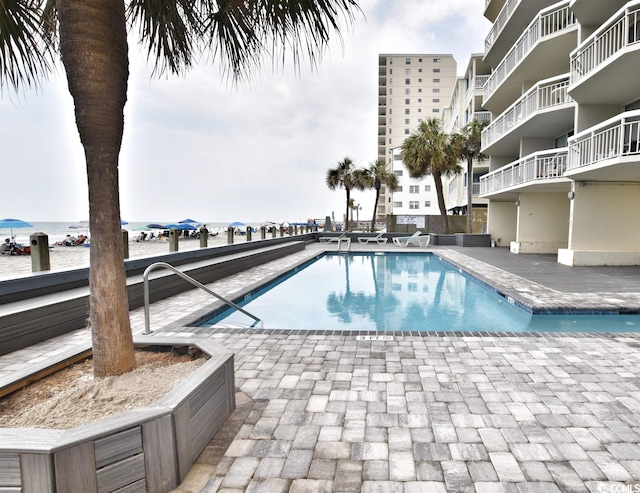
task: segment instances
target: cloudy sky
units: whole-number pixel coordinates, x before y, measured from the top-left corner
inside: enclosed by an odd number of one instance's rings
[[[326,171],[348,155],[363,168],[377,157],[377,66],[379,53],[453,53],[461,74],[472,53],[481,53],[490,24],[483,18],[484,0],[360,0],[364,15],[358,15],[354,27],[343,31],[343,43],[335,42],[315,72],[304,61],[298,75],[289,67],[273,72],[269,63],[249,84],[235,89],[228,84],[216,62],[202,63],[183,77],[154,78],[136,46],[130,46],[131,72],[125,118],[125,132],[120,159],[121,216],[127,221],[175,221],[188,217],[207,222],[296,221],[343,214],[345,198],[344,190],[329,191],[325,183]],[[11,92],[5,88],[0,96],[0,218],[15,217],[30,221],[77,221],[89,217],[84,157],[74,121],[72,104],[61,63],[56,74],[36,91]],[[355,192],[354,199],[362,208],[360,219],[372,217],[374,191]]]

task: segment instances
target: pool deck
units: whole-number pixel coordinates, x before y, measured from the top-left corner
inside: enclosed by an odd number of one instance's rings
[[[214,338],[235,353],[237,409],[205,451],[177,492],[404,492],[634,492],[640,488],[640,334],[517,333],[387,333],[278,331],[237,329],[207,332],[184,323],[212,302],[205,292],[192,291],[152,305],[150,319],[155,334]],[[637,310],[640,305],[640,267],[569,268],[556,263],[552,255],[513,255],[501,248],[430,247],[426,249],[461,267],[502,292],[535,309]],[[305,251],[208,285],[226,297],[315,255],[322,249],[335,250],[335,246],[310,244]],[[0,357],[0,377],[90,339],[88,331],[82,330]],[[134,333],[144,331],[144,314],[142,309],[130,312]],[[424,249],[389,245],[374,248],[386,251],[416,251]],[[365,250],[363,246],[352,243],[351,250]]]

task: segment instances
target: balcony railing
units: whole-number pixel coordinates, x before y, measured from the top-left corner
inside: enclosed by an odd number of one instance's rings
[[[482,147],[485,148],[491,145],[525,121],[535,113],[542,110],[572,102],[572,98],[568,95],[567,90],[569,82],[569,76],[564,76],[560,78],[549,79],[534,86],[488,126],[485,129],[482,134]]]
[[[630,45],[640,42],[640,1],[637,1],[621,10],[604,25],[595,32],[590,38],[571,54],[570,62],[571,72],[571,83],[574,84],[596,69],[612,57]]]
[[[569,153],[568,170],[576,169],[607,160],[640,154],[640,109],[624,113],[590,129],[574,136],[569,141]]]
[[[507,23],[510,17],[522,0],[508,0],[498,15],[494,23],[485,40],[485,53],[489,51],[497,39]]]
[[[490,75],[478,75],[474,77],[475,81],[475,89],[478,90],[482,90],[484,86],[488,79],[489,79]]]
[[[473,113],[473,118],[477,120],[480,124],[481,123],[485,121],[491,122],[491,112],[485,111],[478,111]]]
[[[484,195],[499,192],[506,189],[533,182],[562,178],[567,168],[567,160],[568,152],[567,148],[560,148],[549,151],[545,151],[534,153],[499,169],[482,176],[480,179],[480,195]]]
[[[559,5],[541,11],[536,18],[532,21],[513,47],[503,59],[484,85],[483,96],[485,102],[504,81],[507,77],[527,56],[536,44],[541,40],[573,27],[577,24],[575,17],[569,9],[569,0]]]

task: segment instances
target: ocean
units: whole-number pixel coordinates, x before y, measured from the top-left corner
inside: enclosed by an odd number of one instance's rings
[[[41,232],[48,235],[49,245],[62,240],[69,234],[76,236],[80,234],[90,235],[88,228],[80,227],[73,228],[69,226],[80,226],[80,222],[74,221],[63,222],[29,222],[34,227],[13,229],[13,233],[17,243],[28,244],[30,235]],[[131,222],[121,227],[129,232],[129,238],[131,239],[141,231],[150,232],[152,229],[145,227],[153,222]],[[227,229],[229,223],[213,222],[204,222],[210,231],[221,231]],[[10,229],[6,228],[0,228],[0,242],[9,237],[11,233]],[[246,225],[257,226],[252,223],[247,223]]]

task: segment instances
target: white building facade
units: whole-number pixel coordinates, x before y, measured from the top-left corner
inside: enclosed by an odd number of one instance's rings
[[[488,200],[488,231],[500,246],[508,246],[513,253],[554,253],[560,263],[571,265],[640,265],[640,217],[633,212],[640,206],[640,86],[634,79],[640,68],[640,0],[567,0],[559,2],[544,0],[486,0],[485,16],[494,23],[485,43],[484,62],[491,66],[491,74],[483,88],[482,106],[492,112],[492,122],[482,135],[482,151],[490,156],[490,171],[480,179],[480,195]]]
[[[399,189],[393,193],[382,189],[377,214],[378,220],[383,221],[386,215],[426,215],[439,213],[433,180],[430,176],[419,180],[411,179],[400,158],[399,148],[407,137],[415,130],[421,120],[434,117],[440,119],[444,107],[448,105],[457,77],[457,66],[452,54],[379,54],[378,134],[378,159],[383,159],[398,177]]]

